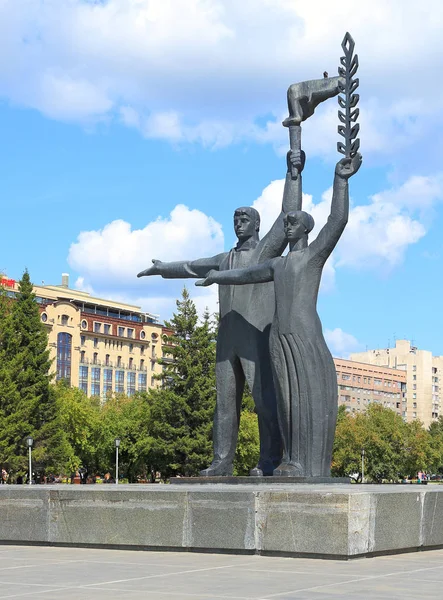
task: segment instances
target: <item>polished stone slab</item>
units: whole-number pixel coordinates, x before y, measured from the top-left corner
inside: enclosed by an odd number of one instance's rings
[[[35,543],[50,545],[90,546],[133,549],[202,551],[335,558],[342,559],[419,550],[443,546],[443,486],[329,484],[293,484],[286,481],[254,484],[238,482],[235,486],[217,483],[168,485],[106,485],[72,486],[68,485],[0,486],[0,543]]]

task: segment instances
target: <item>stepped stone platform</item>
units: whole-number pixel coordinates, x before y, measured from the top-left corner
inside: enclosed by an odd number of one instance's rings
[[[175,550],[321,557],[342,559],[443,547],[443,486],[391,485],[312,484],[274,483],[257,484],[214,484],[198,485],[186,483],[178,485],[54,485],[30,486],[0,485],[0,543],[82,546],[154,550]]]

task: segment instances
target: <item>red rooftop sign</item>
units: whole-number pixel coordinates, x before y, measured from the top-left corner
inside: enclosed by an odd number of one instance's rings
[[[2,277],[0,281],[0,283],[2,286],[9,287],[14,287],[16,282],[14,279],[10,279]]]

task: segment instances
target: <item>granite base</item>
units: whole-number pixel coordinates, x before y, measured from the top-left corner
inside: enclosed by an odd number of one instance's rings
[[[234,486],[216,484],[198,485],[108,485],[72,486],[68,485],[26,486],[8,485],[0,486],[0,543],[114,547],[134,549],[175,550],[304,556],[346,559],[383,553],[394,553],[443,547],[443,486],[320,484],[305,484],[275,483],[266,485],[238,484]]]
[[[174,485],[194,485],[199,484],[204,485],[211,484],[234,485],[242,485],[267,486],[277,484],[345,484],[350,484],[350,478],[330,477],[292,477],[270,476],[259,477],[257,476],[214,476],[212,477],[174,477],[170,479],[170,483]]]

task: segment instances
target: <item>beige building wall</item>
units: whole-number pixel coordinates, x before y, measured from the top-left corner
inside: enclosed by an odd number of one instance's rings
[[[406,372],[403,370],[388,368],[350,360],[334,358],[336,368],[338,388],[338,404],[346,406],[347,411],[355,413],[364,412],[371,403],[377,403],[396,412],[401,415],[403,399],[406,393]]]
[[[407,340],[397,340],[394,348],[377,349],[351,354],[351,359],[368,363],[375,365],[401,369],[406,372],[407,380],[407,392],[403,402],[402,415],[407,421],[420,420],[427,427],[440,416],[441,408],[440,382],[443,375],[443,357],[439,356],[434,357],[430,351],[420,350]]]
[[[164,328],[157,320],[156,316],[141,311],[140,307],[104,299],[96,298],[85,292],[70,289],[68,276],[64,274],[61,286],[34,286],[34,292],[40,307],[41,318],[47,329],[50,354],[52,361],[52,369],[55,379],[67,379],[71,385],[81,388],[89,395],[99,395],[103,400],[113,392],[123,392],[131,396],[135,391],[143,391],[152,387],[157,387],[161,384],[154,376],[161,374],[162,368],[158,363],[158,359],[163,358],[162,344]],[[15,280],[7,280],[8,284],[6,288],[12,295],[19,290]]]

